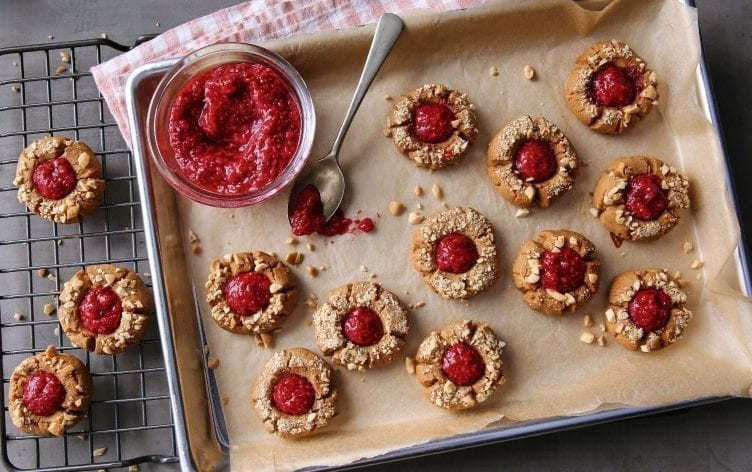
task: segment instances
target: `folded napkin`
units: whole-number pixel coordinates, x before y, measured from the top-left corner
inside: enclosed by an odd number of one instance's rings
[[[199,48],[219,42],[237,42],[256,43],[290,36],[294,34],[346,28],[375,22],[383,13],[419,9],[430,9],[438,11],[467,8],[480,4],[482,0],[362,0],[349,1],[335,0],[301,0],[274,2],[262,0],[251,0],[236,6],[224,9],[176,27],[129,51],[91,69],[95,81],[110,109],[128,146],[130,147],[130,132],[128,127],[124,85],[131,72],[137,67],[146,63],[170,58],[181,57]]]

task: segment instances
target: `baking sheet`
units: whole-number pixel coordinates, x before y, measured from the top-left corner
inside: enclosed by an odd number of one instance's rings
[[[408,303],[425,302],[425,307],[411,310],[411,330],[406,351],[411,356],[427,333],[453,319],[472,318],[488,322],[508,344],[505,355],[507,383],[482,408],[457,414],[443,411],[424,402],[418,382],[404,370],[402,359],[385,368],[360,374],[339,369],[340,415],[320,434],[303,440],[285,441],[266,434],[249,405],[251,383],[272,351],[259,348],[252,339],[224,332],[206,318],[211,350],[222,363],[216,372],[225,396],[234,468],[293,468],[319,464],[338,464],[443,436],[473,431],[503,419],[520,420],[579,413],[622,405],[649,406],[713,395],[750,396],[752,353],[749,348],[750,306],[739,290],[733,256],[739,233],[724,186],[723,163],[717,138],[695,102],[694,77],[698,56],[695,11],[672,1],[616,2],[601,13],[586,12],[568,1],[502,2],[463,12],[437,15],[415,14],[406,16],[406,30],[365,100],[342,150],[342,164],[351,186],[345,204],[348,215],[373,216],[380,213],[374,234],[305,238],[317,246],[313,253],[298,245],[307,258],[296,271],[303,296],[314,292],[322,300],[330,288],[377,273],[377,280]],[[427,189],[439,182],[450,205],[470,205],[485,214],[495,226],[501,257],[501,278],[495,287],[465,303],[442,300],[425,286],[408,262],[412,231],[406,216],[392,217],[386,207],[392,198],[405,202],[412,211],[420,201],[426,214],[440,208],[429,192],[420,199],[411,192],[415,184]],[[683,170],[691,178],[693,206],[676,229],[657,242],[614,248],[606,231],[589,215],[589,195],[601,170],[615,157],[642,153],[658,156]],[[611,342],[605,348],[579,343],[583,314],[591,312],[600,323],[610,277],[626,269],[656,265],[683,272],[692,282],[687,290],[696,316],[679,345],[648,355],[629,352]],[[527,219],[514,218],[515,209],[494,192],[485,173],[485,147],[491,136],[508,121],[525,114],[546,116],[562,128],[587,163],[573,191],[547,210],[535,209]],[[624,136],[601,136],[586,129],[566,109],[562,88],[575,57],[594,41],[612,38],[625,39],[659,75],[661,103],[646,120]],[[463,164],[433,173],[413,167],[381,133],[392,102],[385,100],[431,80],[465,90],[478,107],[481,134]],[[603,287],[591,303],[576,313],[563,318],[550,318],[529,310],[512,284],[509,267],[521,243],[546,228],[576,229],[595,243],[603,265]],[[369,45],[372,27],[275,41],[271,46],[292,61],[306,79],[312,91],[320,122],[313,156],[325,154],[343,115]],[[236,210],[212,209],[177,198],[183,233],[191,229],[201,237],[203,254],[187,256],[194,282],[202,287],[212,259],[234,251],[259,249],[287,253],[286,193],[261,206]],[[300,304],[275,339],[274,350],[301,345],[317,352],[310,320],[312,310]],[[312,279],[303,269],[309,264],[328,268]],[[528,81],[521,70],[528,64],[537,70],[536,80]],[[689,255],[680,251],[684,241],[692,241],[698,249]],[[706,262],[699,272],[688,269],[694,258]],[[487,73],[491,65],[500,69],[498,78]]]

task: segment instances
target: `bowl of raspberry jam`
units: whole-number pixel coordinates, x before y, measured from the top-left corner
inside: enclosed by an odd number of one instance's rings
[[[283,190],[301,171],[311,151],[316,123],[313,101],[304,81],[296,69],[284,58],[273,52],[255,45],[236,43],[222,43],[202,48],[182,58],[162,78],[149,105],[146,122],[149,151],[159,172],[177,192],[197,202],[216,207],[241,207],[263,202]]]

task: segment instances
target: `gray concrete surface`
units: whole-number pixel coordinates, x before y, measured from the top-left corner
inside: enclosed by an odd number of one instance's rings
[[[564,471],[594,470],[723,471],[752,471],[752,401],[737,399],[656,416],[585,428],[437,455],[368,468],[374,471],[397,469],[404,470],[502,470],[525,471],[541,470]],[[0,46],[48,42],[49,34],[60,40],[91,38],[104,32],[117,41],[130,44],[139,34],[157,33],[198,16],[235,3],[231,0],[191,0],[158,2],[145,0],[28,0],[3,2],[0,6]],[[697,0],[704,45],[715,90],[726,142],[736,180],[745,229],[748,234],[752,220],[752,191],[745,180],[752,174],[752,161],[748,158],[752,143],[752,95],[750,91],[752,80],[752,0]]]

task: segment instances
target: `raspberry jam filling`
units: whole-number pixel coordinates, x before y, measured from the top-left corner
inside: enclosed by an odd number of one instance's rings
[[[450,233],[440,238],[436,246],[435,254],[435,258],[438,268],[442,271],[457,274],[466,272],[474,266],[479,256],[477,249],[473,240],[464,234],[458,233]]]
[[[653,220],[662,214],[668,203],[668,191],[662,188],[662,179],[651,173],[644,173],[633,176],[629,181],[625,190],[626,196],[626,201],[625,206],[628,211],[641,220]]]
[[[34,371],[28,377],[23,389],[23,403],[33,414],[41,416],[49,416],[59,410],[66,396],[65,388],[57,377],[51,373],[44,371]]]
[[[646,288],[638,291],[629,303],[627,311],[634,324],[646,331],[655,331],[665,326],[669,319],[672,301],[669,295],[664,290],[653,288]]]
[[[120,298],[111,288],[102,286],[95,286],[86,291],[79,307],[79,313],[83,324],[86,329],[95,333],[104,334],[109,334],[116,330],[120,325],[122,312],[122,306]]]
[[[524,142],[515,155],[513,163],[513,169],[521,178],[527,182],[541,182],[549,179],[556,173],[557,167],[557,162],[552,148],[550,144],[544,140],[533,139]]]
[[[383,325],[381,319],[376,312],[367,307],[359,306],[349,312],[345,317],[342,330],[346,338],[350,341],[359,346],[368,346],[376,344],[384,335]]]
[[[559,252],[546,251],[540,256],[541,279],[541,284],[544,288],[562,293],[574,291],[582,285],[587,266],[585,262],[579,254],[574,250],[568,247],[562,247]]]
[[[600,105],[608,107],[622,107],[630,104],[634,102],[637,94],[644,88],[644,80],[638,67],[621,68],[611,64],[606,67],[595,74],[591,86],[591,90],[596,102]]]
[[[262,273],[254,272],[244,272],[232,276],[225,286],[224,293],[227,303],[234,312],[240,316],[250,316],[264,309],[269,305],[272,295],[270,291],[271,282],[269,278]]]
[[[485,372],[485,363],[483,359],[476,349],[464,342],[459,342],[446,349],[442,357],[441,367],[442,371],[450,381],[460,386],[469,386],[481,379]]]
[[[275,407],[284,414],[299,416],[308,412],[311,408],[315,399],[315,391],[310,381],[304,377],[300,375],[292,373],[286,373],[273,385],[272,399]]]
[[[69,194],[76,188],[77,178],[75,171],[70,163],[64,158],[60,157],[54,159],[48,160],[41,163],[36,166],[32,174],[32,180],[35,186],[44,198],[54,200],[58,200],[63,198]]]
[[[337,209],[332,217],[327,221],[324,216],[320,193],[314,185],[308,185],[300,192],[295,208],[289,218],[292,233],[299,236],[318,233],[324,236],[335,236],[354,232],[358,230],[364,233],[372,232],[376,227],[371,217],[353,221],[345,216],[341,208]]]
[[[451,122],[455,120],[455,114],[448,106],[440,103],[427,103],[418,107],[414,115],[414,135],[424,142],[435,144],[447,140],[452,133],[453,129]]]

